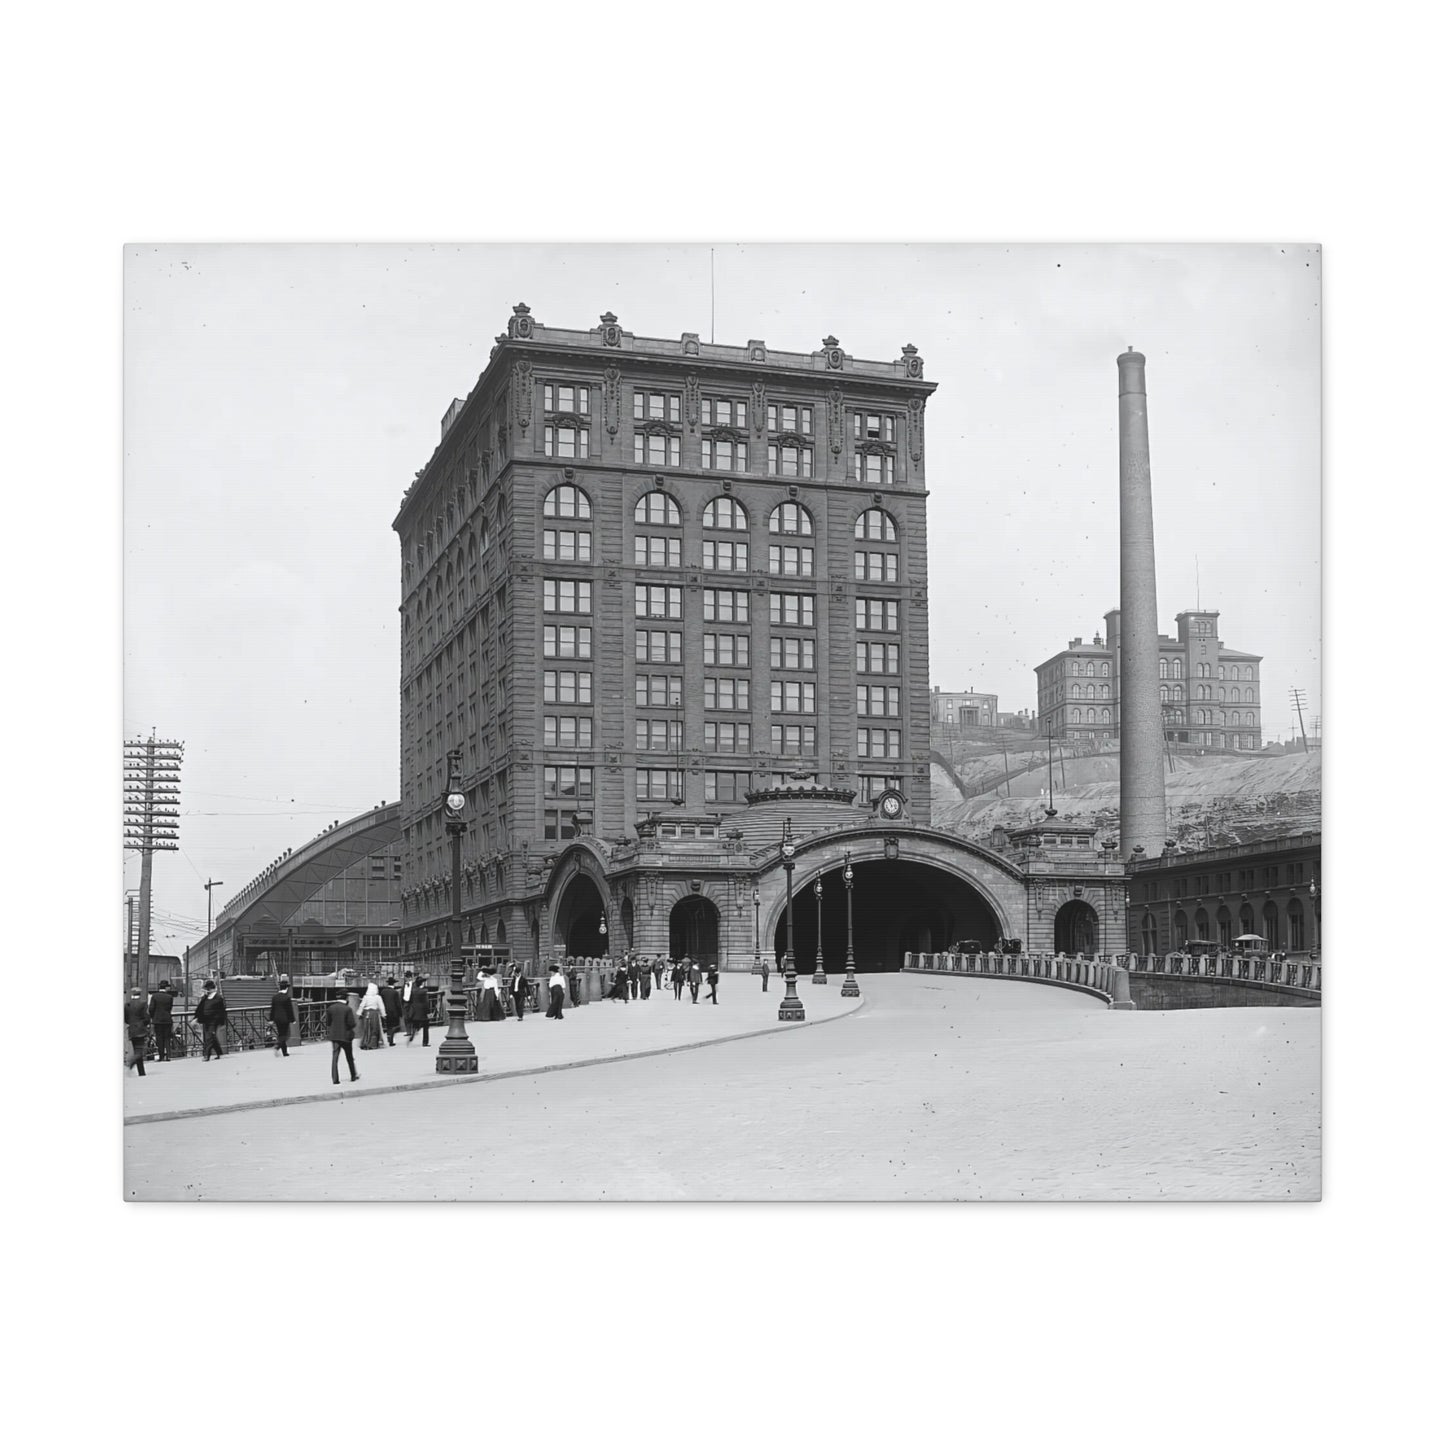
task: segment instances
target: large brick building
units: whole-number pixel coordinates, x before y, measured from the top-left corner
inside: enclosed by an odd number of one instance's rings
[[[1159,635],[1158,683],[1162,724],[1167,740],[1184,744],[1252,751],[1262,747],[1261,656],[1225,647],[1218,638],[1218,611],[1194,610],[1176,615],[1177,636]],[[1060,738],[1117,737],[1119,733],[1119,610],[1107,612],[1103,637],[1096,633],[1090,643],[1076,637],[1061,651],[1037,667],[1039,732]]]
[[[605,851],[644,836],[717,853],[753,791],[814,785],[837,800],[853,791],[852,816],[889,789],[907,793],[911,819],[927,823],[929,730],[924,405],[933,389],[912,346],[888,362],[854,359],[831,336],[811,352],[633,336],[610,313],[589,331],[545,327],[518,305],[474,389],[445,413],[440,444],[406,493],[395,521],[402,561],[401,753],[404,943],[411,957],[440,959],[446,952],[450,858],[442,811],[449,749],[459,748],[469,821],[463,852],[465,935],[478,941],[545,947],[588,929],[542,909],[551,859],[584,837]]]

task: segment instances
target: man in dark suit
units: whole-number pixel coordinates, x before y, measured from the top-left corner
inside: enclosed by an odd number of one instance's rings
[[[408,1045],[412,1042],[418,1028],[422,1031],[423,1047],[429,1046],[429,1022],[430,1002],[425,982],[409,970],[405,972],[402,993],[404,1016]]]
[[[520,964],[518,964],[510,985],[510,990],[517,1021],[524,1021],[529,1005],[531,994],[530,984]]]
[[[287,1047],[291,1028],[296,1019],[295,1007],[289,991],[289,979],[282,975],[278,983],[278,988],[270,1003],[270,1019],[276,1031],[277,1041],[277,1053],[283,1057],[289,1057]]]
[[[132,987],[123,1011],[124,1021],[133,1056],[127,1063],[127,1070],[134,1065],[140,1077],[145,1077],[144,1064],[149,1023],[146,1003],[140,987]]]
[[[354,1062],[352,1042],[355,1036],[357,1023],[355,1014],[346,998],[331,1001],[328,1007],[328,1034],[332,1047],[331,1071],[333,1085],[339,1085],[339,1057],[344,1054],[350,1070],[351,1082],[359,1079]]]
[[[203,1061],[209,1061],[213,1048],[217,1059],[224,1054],[219,1038],[219,1030],[226,1025],[227,1017],[226,1003],[214,980],[207,979],[203,987],[203,994],[197,1005],[194,1017],[201,1026],[203,1035]]]
[[[401,995],[397,987],[394,976],[389,976],[379,990],[384,1009],[384,1029],[389,1046],[394,1046],[396,1029],[401,1025],[403,1016]]]
[[[174,1026],[172,1012],[174,997],[168,980],[161,980],[149,1003],[149,1017],[154,1031],[158,1061],[168,1061]]]

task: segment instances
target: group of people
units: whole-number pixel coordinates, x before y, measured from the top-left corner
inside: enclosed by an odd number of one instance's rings
[[[610,1000],[628,1001],[649,998],[654,985],[661,991],[665,980],[672,984],[676,1000],[680,1002],[684,987],[688,988],[693,1003],[697,1004],[703,982],[709,986],[709,1001],[716,1005],[719,971],[716,962],[709,963],[705,969],[688,955],[676,960],[656,955],[649,959],[634,954],[624,956],[613,977],[612,983],[605,997]]]
[[[352,1047],[359,1031],[361,1050],[380,1049],[384,1045],[394,1048],[396,1032],[404,1027],[408,1047],[420,1031],[423,1047],[429,1047],[430,999],[425,981],[408,968],[400,985],[392,975],[381,986],[371,982],[355,1011],[347,997],[331,1001],[327,1007],[327,1036],[332,1046],[331,1069],[332,1085],[340,1085],[339,1062],[344,1056],[353,1083],[359,1080]],[[272,1002],[272,1018],[280,1038],[282,1027],[278,1014],[289,1008],[288,981],[283,978]],[[277,1052],[286,1055],[284,1044]]]
[[[173,1009],[176,991],[169,980],[161,980],[148,1000],[139,985],[131,988],[123,1009],[123,1017],[130,1048],[127,1069],[135,1068],[139,1077],[144,1077],[148,1037],[153,1031],[157,1061],[169,1061],[174,1035]],[[217,1031],[226,1021],[225,1003],[212,982],[208,981],[196,1008],[195,1018],[202,1026],[205,1056],[208,1061],[213,1050],[218,1057],[223,1051]]]

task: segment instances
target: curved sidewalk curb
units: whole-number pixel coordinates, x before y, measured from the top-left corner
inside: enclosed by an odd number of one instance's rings
[[[495,1082],[579,1068],[592,1067],[684,1052],[747,1039],[775,1036],[844,1019],[858,1012],[866,1002],[866,995],[861,994],[850,1008],[824,1019],[808,1020],[709,1039],[622,1054],[583,1059],[476,1075],[443,1076],[334,1094],[305,1095],[207,1106],[124,1117],[124,1127],[214,1115],[306,1104],[334,1102],[473,1083]]]

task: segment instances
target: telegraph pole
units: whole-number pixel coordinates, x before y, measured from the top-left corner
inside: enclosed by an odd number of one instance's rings
[[[1302,710],[1305,699],[1305,694],[1301,689],[1291,688],[1291,699],[1296,709],[1299,720],[1301,735],[1305,751],[1309,752],[1309,739],[1305,727]]]
[[[224,880],[214,880],[208,879],[203,885],[208,894],[207,911],[207,967],[209,972],[209,962],[212,951],[210,936],[212,929],[212,890],[216,887],[223,886]],[[235,967],[233,962],[233,974],[235,971]]]
[[[124,848],[141,853],[137,955],[137,983],[146,988],[149,974],[149,944],[151,923],[152,863],[154,851],[178,851],[179,779],[184,743],[156,738],[153,730],[150,738],[124,744]]]

